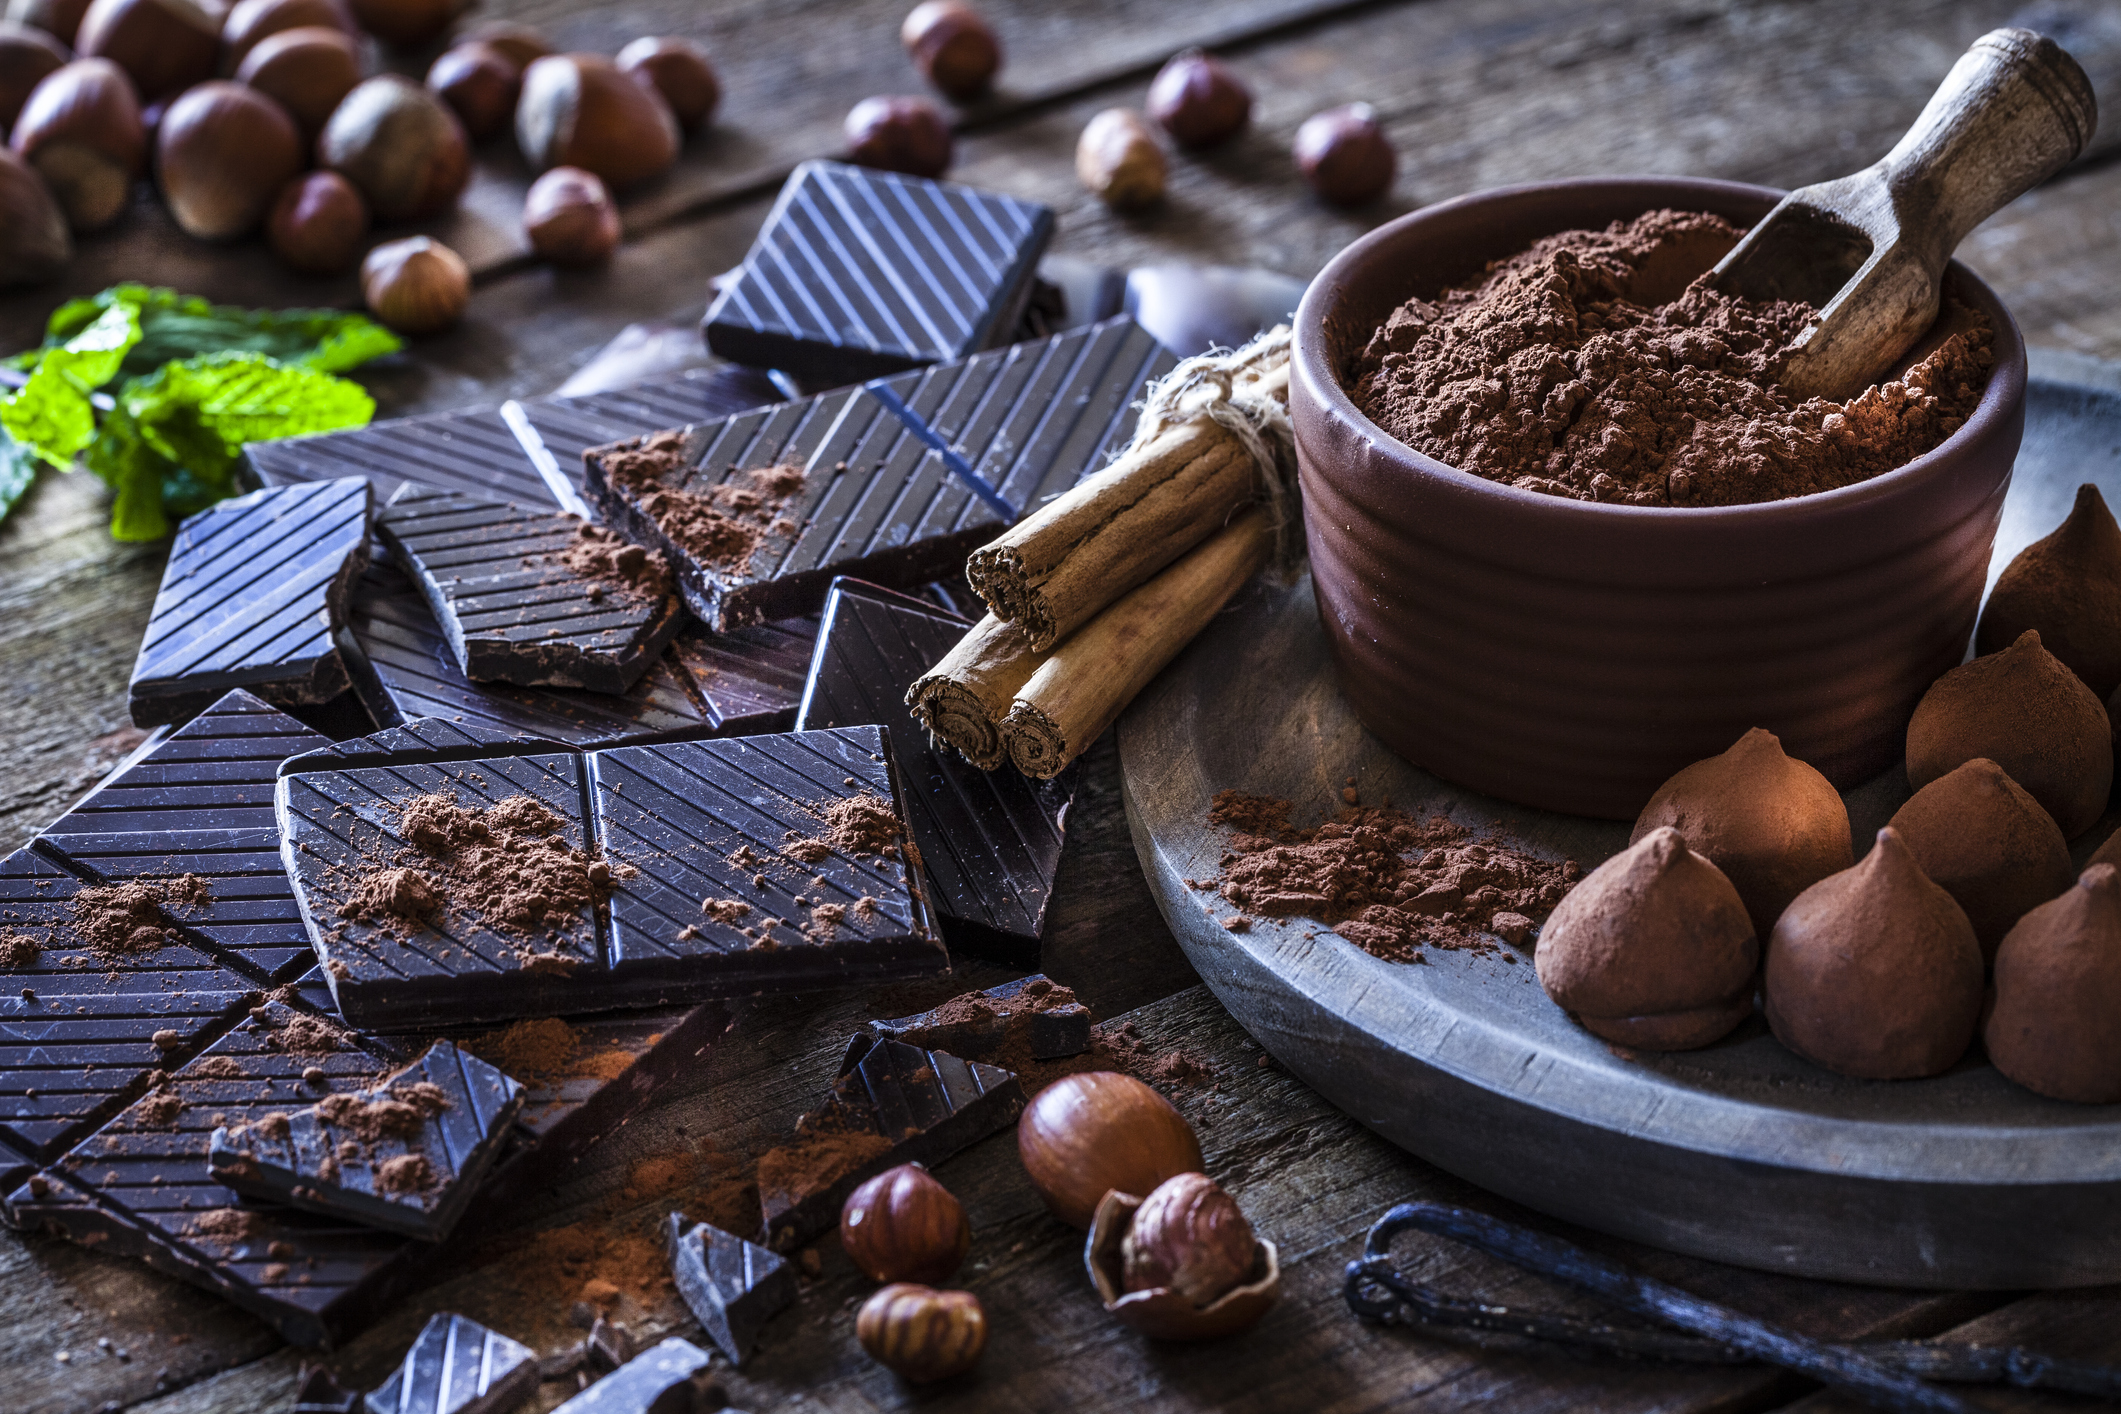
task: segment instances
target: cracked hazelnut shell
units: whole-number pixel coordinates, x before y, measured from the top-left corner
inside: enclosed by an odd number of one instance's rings
[[[70,61],[73,56],[67,47],[45,31],[9,20],[0,20],[0,139],[8,135],[31,93],[45,77]]]
[[[1751,1014],[1759,951],[1758,936],[1737,890],[1724,874],[1671,827],[1658,827],[1590,873],[1557,906],[1538,935],[1534,966],[1549,997],[1590,1033],[1616,1043],[1652,1050],[1694,1049],[1722,1038]]]
[[[283,262],[301,274],[328,275],[351,269],[357,261],[370,224],[366,203],[352,184],[333,171],[312,171],[296,178],[283,188],[267,217],[267,242]]]
[[[970,1249],[970,1224],[959,1201],[920,1164],[901,1164],[875,1176],[858,1186],[843,1204],[839,1228],[842,1248],[861,1271],[878,1282],[913,1282],[931,1285],[947,1280],[958,1269]]]
[[[295,29],[319,27],[334,30],[351,39],[357,32],[351,15],[339,0],[241,0],[228,12],[222,28],[222,46],[219,69],[224,76],[234,76],[254,47],[269,37]]]
[[[190,88],[169,106],[156,135],[156,176],[173,217],[188,234],[207,240],[233,239],[258,228],[284,184],[303,168],[301,139],[292,118],[273,100],[244,85],[215,79]]]
[[[436,58],[425,78],[426,87],[440,96],[458,116],[470,140],[482,143],[510,127],[521,87],[522,66],[493,45],[478,40],[457,44]]]
[[[358,84],[331,114],[317,143],[318,165],[340,172],[361,191],[377,221],[418,220],[452,207],[470,178],[470,157],[463,127],[444,101],[419,85],[399,75],[377,75]]]
[[[614,62],[622,71],[649,85],[666,103],[682,129],[693,130],[707,122],[718,105],[721,94],[719,82],[705,49],[687,38],[647,36],[632,41],[619,51]]]
[[[858,1342],[876,1360],[913,1383],[930,1383],[962,1373],[976,1364],[987,1339],[987,1322],[980,1301],[968,1291],[942,1291],[923,1285],[900,1282],[881,1287],[858,1309],[856,1325]]]
[[[2079,487],[2070,514],[2054,532],[2020,552],[2003,571],[1982,612],[1976,637],[1977,654],[2001,652],[2028,629],[2038,631],[2044,648],[2073,671],[2102,702],[2121,687],[2121,530],[2096,486],[2086,483]]]
[[[79,59],[60,67],[36,87],[15,123],[10,146],[41,174],[74,231],[90,231],[105,225],[126,209],[133,181],[142,173],[147,144],[142,116],[129,78],[115,65],[104,59]]]
[[[1200,1144],[1190,1127],[1166,1099],[1140,1080],[1114,1072],[1088,1072],[1055,1080],[1030,1101],[1018,1123],[1019,1155],[1033,1185],[1054,1215],[1078,1229],[1088,1229],[1101,1199],[1111,1190],[1144,1195],[1171,1177],[1203,1168]]]
[[[71,238],[64,215],[40,175],[10,150],[0,147],[0,287],[34,284],[50,278],[62,271],[72,254]]]
[[[388,242],[371,249],[361,266],[361,280],[364,302],[382,323],[403,334],[416,335],[435,333],[454,325],[468,308],[470,280],[468,268],[456,251],[423,236]]]
[[[1988,1057],[2004,1075],[2029,1089],[2052,1098],[2090,1104],[2121,1103],[2121,876],[2111,864],[2095,862],[2060,896],[2030,911],[2008,934],[1997,954],[1993,1005],[1983,1028]]]
[[[1147,114],[1182,147],[1195,150],[1216,146],[1236,136],[1249,123],[1253,95],[1229,66],[1198,48],[1182,51],[1164,64],[1150,84],[1146,102]]]
[[[1208,1340],[1239,1333],[1256,1324],[1276,1302],[1279,1292],[1278,1252],[1272,1241],[1258,1239],[1253,1264],[1236,1285],[1204,1306],[1167,1287],[1128,1291],[1123,1286],[1125,1240],[1144,1199],[1128,1192],[1109,1191],[1096,1208],[1085,1247],[1085,1263],[1094,1287],[1108,1313],[1135,1330],[1158,1340]]]
[[[1659,787],[1638,817],[1631,836],[1631,845],[1661,826],[1677,829],[1690,847],[1721,869],[1744,901],[1757,934],[1764,939],[1787,904],[1811,884],[1849,866],[1853,860],[1850,826],[1843,798],[1819,771],[1785,754],[1776,735],[1755,727],[1725,752],[1682,769]]]
[[[676,159],[681,140],[675,116],[659,95],[599,55],[567,54],[539,58],[526,69],[515,119],[518,144],[533,167],[574,166],[594,173],[617,192],[666,172]]]
[[[2050,815],[1995,762],[1979,757],[1925,785],[1890,820],[1924,874],[1954,897],[1967,915],[1987,959],[1992,960],[2003,938],[2026,912],[2066,891],[2074,876],[2067,843]]]
[[[1207,1306],[1244,1281],[1254,1267],[1258,1240],[1235,1200],[1204,1173],[1178,1174],[1150,1192],[1135,1211],[1121,1244],[1122,1285],[1127,1292],[1167,1289],[1198,1306]]]
[[[938,178],[948,170],[954,154],[954,138],[947,121],[934,104],[923,98],[908,96],[880,96],[863,99],[850,110],[844,122],[844,134],[849,146],[848,160],[862,166],[927,178]]]
[[[1159,202],[1166,192],[1167,162],[1163,150],[1143,116],[1127,108],[1110,108],[1097,113],[1085,127],[1078,141],[1075,157],[1076,174],[1085,188],[1114,210],[1136,210]]]
[[[1874,849],[1853,867],[1811,886],[1786,909],[1767,942],[1762,992],[1769,1026],[1784,1046],[1830,1071],[1866,1079],[1918,1078],[1943,1073],[1964,1054],[1980,1018],[1985,968],[1972,925],[1950,894],[1923,874],[1895,829],[1880,829]]]
[[[1355,207],[1374,201],[1390,188],[1396,171],[1396,153],[1370,105],[1353,103],[1322,111],[1303,121],[1295,135],[1291,151],[1301,176],[1322,200],[1338,206]]]
[[[325,26],[305,26],[277,32],[262,39],[250,52],[236,72],[236,79],[275,100],[295,120],[307,150],[334,110],[361,80],[361,60],[355,40],[344,32]]]
[[[908,13],[901,26],[901,44],[924,77],[947,96],[960,103],[976,99],[990,87],[1004,60],[1001,45],[989,23],[970,6],[955,0],[925,0]]]
[[[81,21],[75,47],[80,56],[108,58],[128,74],[142,103],[168,98],[213,75],[220,44],[221,15],[194,0],[93,0]]]

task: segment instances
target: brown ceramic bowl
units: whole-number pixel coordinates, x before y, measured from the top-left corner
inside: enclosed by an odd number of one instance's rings
[[[1973,626],[2023,424],[2026,364],[2019,330],[1993,293],[1961,265],[1951,266],[1952,291],[1984,312],[1995,329],[1995,370],[1973,416],[1933,452],[1866,483],[1816,495],[1741,507],[1689,509],[1616,506],[1529,493],[1456,470],[1399,442],[1360,413],[1342,387],[1338,369],[1400,302],[1462,282],[1548,233],[1601,226],[1660,207],[1712,211],[1745,226],[1765,215],[1782,193],[1751,185],[1678,178],[1612,178],[1543,183],[1476,194],[1402,216],[1347,247],[1312,283],[1297,313],[1290,399],[1318,605],[1344,690],[1364,725],[1404,757],[1444,778],[1515,803],[1585,815],[1631,819],[1664,778],[1762,726],[1842,788],[1871,777],[1899,759],[1911,710],[1929,683],[1960,660]]]

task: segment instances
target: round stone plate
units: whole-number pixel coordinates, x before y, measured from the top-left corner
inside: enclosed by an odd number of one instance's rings
[[[1213,793],[1226,788],[1290,798],[1303,825],[1327,815],[1352,775],[1363,799],[1502,831],[1515,847],[1592,867],[1627,844],[1628,825],[1534,812],[1458,789],[1400,759],[1363,731],[1339,696],[1307,579],[1291,588],[1253,588],[1135,702],[1120,726],[1126,808],[1143,866],[1166,920],[1208,986],[1274,1057],[1340,1107],[1395,1143],[1471,1181],[1554,1216],[1690,1254],[1804,1276],[1894,1285],[2018,1289],[2121,1281],[2121,1109],[2050,1102],[2008,1082],[1976,1050],[1945,1076],[1914,1082],[1854,1082],[1816,1068],[1782,1048],[1757,1016],[1717,1046],[1678,1055],[1618,1052],[1570,1023],[1537,984],[1529,943],[1510,961],[1430,948],[1422,965],[1383,963],[1312,920],[1260,920],[1239,934],[1220,926],[1231,907],[1183,881],[1216,879],[1224,835],[1205,821]],[[2121,506],[2121,365],[2036,357],[2025,439],[1991,571],[2062,520],[2078,482],[2092,479]],[[1847,796],[1860,852],[1908,793],[1897,769]],[[2075,843],[2079,862],[2114,828],[2113,816]]]

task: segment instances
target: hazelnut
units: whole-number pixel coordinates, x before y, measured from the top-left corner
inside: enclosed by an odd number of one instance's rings
[[[950,1192],[918,1164],[902,1164],[863,1182],[845,1201],[840,1220],[841,1243],[849,1258],[867,1275],[876,1281],[936,1283],[948,1279],[960,1266],[970,1247],[970,1226],[961,1204]]]
[[[12,21],[0,20],[0,137],[4,137],[11,128],[31,93],[45,77],[67,63],[73,57],[67,47],[45,31]]]
[[[11,151],[0,147],[0,287],[39,282],[60,273],[72,254],[71,240],[63,214],[41,176]]]
[[[986,1318],[979,1300],[969,1292],[943,1291],[911,1283],[896,1283],[879,1288],[859,1309],[856,1326],[859,1342],[872,1357],[912,1383],[929,1383],[964,1372],[978,1360],[987,1338]]]
[[[1301,174],[1320,198],[1332,204],[1347,207],[1363,206],[1383,195],[1391,186],[1396,167],[1396,154],[1369,104],[1354,103],[1316,113],[1299,126],[1293,142],[1293,156]]]
[[[194,0],[94,0],[83,16],[75,46],[80,56],[106,58],[117,64],[132,80],[143,103],[171,96],[213,75],[220,42],[220,14]]]
[[[426,87],[440,96],[454,110],[472,141],[483,142],[502,132],[512,119],[521,85],[522,67],[492,44],[476,41],[458,44],[438,57],[426,75]]]
[[[469,0],[349,0],[354,19],[361,29],[392,47],[403,49],[417,48],[440,36],[469,5]]]
[[[68,47],[75,45],[81,21],[91,0],[10,0],[6,7],[6,18],[49,34]]]
[[[642,37],[621,48],[615,62],[621,70],[650,85],[664,99],[682,128],[690,130],[705,124],[719,103],[721,86],[704,48],[688,39],[677,37]]]
[[[1211,147],[1234,137],[1248,123],[1253,96],[1228,66],[1198,48],[1185,50],[1166,62],[1150,84],[1146,105],[1148,115],[1182,147],[1196,149]]]
[[[236,79],[280,103],[296,123],[305,140],[305,150],[346,95],[361,81],[361,61],[355,40],[344,32],[327,26],[305,26],[280,31],[266,37],[253,47],[236,72]]]
[[[535,169],[565,165],[592,171],[616,191],[664,173],[675,160],[681,143],[676,118],[659,94],[618,69],[609,59],[587,53],[541,57],[526,69],[515,121],[518,144]]]
[[[1138,1218],[1148,1206],[1148,1200],[1118,1190],[1106,1194],[1097,1207],[1085,1249],[1085,1265],[1106,1311],[1135,1330],[1158,1340],[1204,1340],[1235,1334],[1251,1327],[1275,1304],[1279,1293],[1278,1257],[1274,1244],[1254,1237],[1240,1268],[1235,1229],[1227,1217],[1214,1222],[1201,1222],[1210,1208],[1196,1196],[1181,1196],[1149,1231],[1137,1233]],[[1192,1248],[1185,1235],[1189,1227],[1196,1233],[1211,1228],[1216,1234],[1201,1245],[1214,1247],[1213,1273],[1200,1263],[1198,1290],[1229,1283],[1203,1302],[1171,1286],[1146,1285],[1128,1289],[1129,1248],[1139,1253],[1168,1247],[1174,1254]],[[1198,1173],[1176,1177],[1171,1183],[1181,1195],[1197,1195],[1215,1186]],[[1144,1278],[1162,1274],[1143,1264],[1138,1274]],[[1251,1235],[1240,1213],[1234,1219]],[[1189,1211],[1196,1216],[1191,1224],[1181,1215]],[[1135,1262],[1146,1264],[1154,1259],[1137,1256]]]
[[[1251,1227],[1234,1200],[1204,1173],[1177,1174],[1153,1190],[1138,1208],[1122,1242],[1123,1287],[1130,1292],[1162,1288],[1172,1290],[1199,1306],[1206,1306],[1240,1283],[1254,1267],[1257,1243]]]
[[[1128,109],[1114,107],[1096,114],[1086,126],[1078,142],[1075,161],[1078,178],[1089,191],[1115,210],[1135,209],[1159,202],[1164,195],[1167,165],[1164,153],[1142,115]]]
[[[1175,1175],[1202,1169],[1200,1144],[1183,1118],[1162,1096],[1138,1079],[1112,1072],[1090,1072],[1063,1078],[1040,1092],[1028,1105],[1018,1125],[1019,1154],[1033,1186],[1055,1215],[1078,1229],[1087,1229],[1103,1196],[1111,1190],[1143,1195]]]
[[[331,114],[317,144],[318,164],[344,174],[366,198],[376,219],[383,221],[416,220],[439,213],[453,204],[469,180],[470,160],[463,128],[445,102],[417,84],[398,75],[379,75],[359,83]]]
[[[228,13],[221,32],[222,45],[219,71],[224,75],[234,75],[254,48],[266,38],[295,29],[320,27],[336,31],[351,38],[357,32],[351,16],[340,0],[240,0]]]
[[[554,52],[550,44],[540,32],[526,26],[503,21],[491,21],[477,26],[461,36],[460,43],[485,43],[500,51],[516,68],[519,74],[531,63]]]
[[[74,230],[89,231],[108,223],[125,209],[133,179],[142,172],[147,139],[131,82],[119,68],[105,59],[80,59],[60,67],[35,88],[15,124],[10,146],[40,172]]]
[[[941,112],[927,99],[907,96],[879,96],[862,100],[847,115],[843,128],[849,147],[849,160],[862,166],[928,178],[940,177],[951,165],[954,143],[952,132]]]
[[[360,268],[364,302],[380,321],[402,334],[417,335],[438,332],[456,323],[467,309],[470,291],[470,272],[459,255],[448,247],[423,236],[388,242],[371,250]]]
[[[588,265],[607,260],[621,240],[621,227],[617,210],[602,180],[579,167],[553,167],[536,180],[527,193],[523,217],[524,229],[535,252],[560,265]]]
[[[213,241],[241,236],[256,228],[284,184],[303,168],[301,141],[291,118],[279,105],[250,87],[216,79],[191,88],[170,105],[157,134],[156,174],[173,217],[188,234]]]
[[[976,98],[988,89],[1003,60],[1001,47],[991,27],[974,9],[955,0],[925,0],[907,14],[900,33],[903,46],[925,78],[951,99],[962,102]]]
[[[267,242],[284,263],[298,272],[319,275],[337,274],[354,266],[370,225],[367,205],[352,184],[335,172],[313,171],[288,182],[277,198],[267,220]]]

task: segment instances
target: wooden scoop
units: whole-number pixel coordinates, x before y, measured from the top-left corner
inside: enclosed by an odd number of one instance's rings
[[[1792,191],[1712,270],[1716,289],[1750,298],[1803,300],[1820,309],[1818,321],[1799,338],[1778,380],[1793,393],[1845,401],[1881,379],[1931,326],[1939,310],[1942,274],[1959,241],[1988,216],[2064,166],[2080,152],[2097,126],[2093,87],[2073,59],[2051,40],[2028,30],[2002,27],[1982,37],[1959,59],[1907,133],[1887,155],[1862,172]]]

